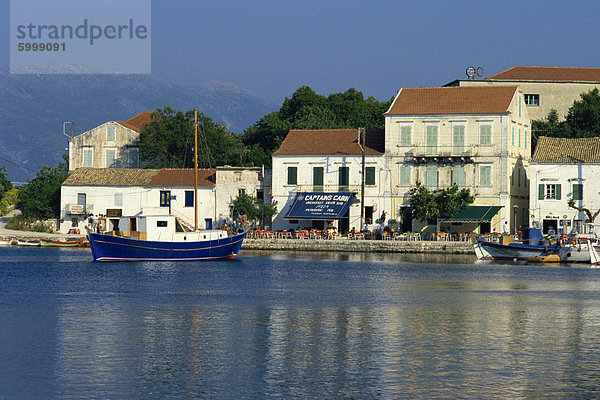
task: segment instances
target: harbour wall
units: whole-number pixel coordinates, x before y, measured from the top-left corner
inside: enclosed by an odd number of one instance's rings
[[[298,239],[245,239],[241,249],[254,250],[295,251],[324,251],[347,252],[371,252],[394,253],[419,253],[442,254],[474,254],[473,245],[470,241],[403,241],[373,240],[320,240]]]

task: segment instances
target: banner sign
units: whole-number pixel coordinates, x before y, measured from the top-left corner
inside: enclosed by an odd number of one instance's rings
[[[355,193],[345,192],[339,193],[303,192],[299,192],[296,196],[289,210],[284,218],[289,219],[333,220],[343,218],[347,212],[355,197]]]

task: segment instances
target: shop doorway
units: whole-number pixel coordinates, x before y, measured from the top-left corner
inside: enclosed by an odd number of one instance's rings
[[[543,220],[542,229],[543,234],[547,234],[551,227],[554,232],[554,233],[558,232],[557,227],[558,229],[558,221],[553,219],[550,220],[547,219]]]
[[[413,230],[413,225],[412,208],[408,207],[400,207],[401,232],[408,232]]]
[[[345,233],[349,231],[349,210],[348,210],[343,217],[339,220],[339,224],[338,231],[340,233]]]
[[[372,224],[373,222],[373,206],[366,206],[364,207],[365,217],[365,223]]]

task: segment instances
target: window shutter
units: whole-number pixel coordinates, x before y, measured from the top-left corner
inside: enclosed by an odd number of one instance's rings
[[[313,185],[316,186],[323,186],[324,174],[324,168],[322,167],[314,167],[313,170]]]
[[[290,185],[296,185],[297,183],[297,167],[288,167],[288,182],[286,182]]]
[[[538,200],[542,200],[544,199],[545,191],[544,184],[539,184],[538,199]]]
[[[581,184],[573,184],[573,200],[582,200],[583,198],[583,185]]]
[[[401,166],[400,169],[400,185],[403,186],[410,186],[411,182],[411,171],[410,166]]]
[[[375,185],[375,167],[366,167],[365,172],[365,184],[368,185]]]
[[[561,184],[557,184],[556,187],[556,198],[557,200],[561,200]]]

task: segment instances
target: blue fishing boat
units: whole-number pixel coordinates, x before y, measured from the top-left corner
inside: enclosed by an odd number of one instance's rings
[[[186,231],[178,222],[176,217],[164,215],[138,215],[133,217],[121,218],[119,225],[121,230],[116,232],[96,233],[88,232],[88,238],[94,261],[178,261],[224,259],[232,259],[237,255],[246,235],[246,231],[237,234],[229,235],[226,230],[210,230]],[[153,227],[147,231],[146,227]],[[141,227],[139,231],[136,227]]]
[[[185,224],[172,215],[146,215],[142,212],[132,217],[119,217],[119,230],[100,233],[87,232],[88,238],[94,261],[184,261],[199,260],[232,259],[236,256],[248,231],[243,230],[230,236],[229,231],[221,229],[199,230],[197,225],[198,215],[196,196],[194,196],[194,230],[188,229]],[[194,193],[197,193],[198,187],[197,179],[198,175],[197,146],[195,146],[195,176]],[[197,129],[198,125],[197,110],[195,110],[195,141],[197,145]]]

